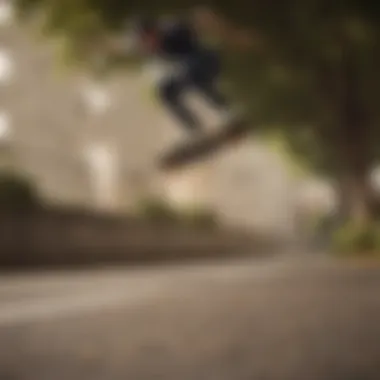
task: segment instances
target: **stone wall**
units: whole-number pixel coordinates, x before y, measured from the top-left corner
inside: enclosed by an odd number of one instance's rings
[[[261,254],[274,247],[275,243],[269,239],[231,230],[227,231],[214,228],[190,228],[184,226],[150,222],[133,218],[100,215],[85,211],[55,209],[57,210],[42,210],[25,213],[0,213],[0,268],[13,268],[96,264],[97,263],[121,263],[138,264],[160,262],[171,260],[195,259],[211,257],[231,257],[244,254]]]

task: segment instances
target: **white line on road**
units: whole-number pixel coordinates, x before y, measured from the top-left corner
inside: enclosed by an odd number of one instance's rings
[[[276,278],[285,273],[293,266],[274,261],[252,265],[222,265],[186,268],[180,268],[170,271],[162,270],[152,274],[142,272],[139,276],[128,277],[130,273],[126,270],[123,278],[118,270],[112,277],[112,271],[107,271],[104,278],[100,281],[94,281],[94,276],[82,274],[80,285],[75,291],[70,280],[60,279],[59,293],[54,293],[54,286],[51,292],[47,292],[52,285],[51,281],[45,282],[45,292],[41,292],[44,282],[42,281],[31,296],[15,301],[0,301],[0,327],[36,322],[47,320],[61,319],[86,313],[115,308],[122,308],[139,304],[156,299],[161,295],[167,296],[178,290],[204,281],[204,285],[215,283],[233,282],[249,278],[255,280]],[[66,292],[61,291],[66,287]]]
[[[151,286],[141,287],[135,291],[129,291],[125,289],[117,289],[113,288],[99,293],[86,293],[66,296],[52,297],[36,298],[20,302],[7,303],[5,308],[0,311],[0,327],[52,319],[64,318],[88,312],[94,312],[101,310],[118,307],[123,307],[132,303],[135,305],[140,302],[144,302],[147,298],[152,297],[160,292],[161,289],[153,285]]]

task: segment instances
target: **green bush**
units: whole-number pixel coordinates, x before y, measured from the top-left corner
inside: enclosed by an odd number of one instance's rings
[[[10,172],[2,172],[0,175],[0,208],[3,210],[23,210],[30,209],[37,206],[39,203],[38,191],[31,181],[24,177]]]
[[[344,225],[336,230],[333,235],[333,247],[334,251],[340,254],[352,255],[359,254],[377,254],[380,250],[380,227],[378,223],[373,223],[366,226],[361,226],[354,223],[350,223],[345,225]]]
[[[186,223],[190,225],[195,227],[206,228],[212,228],[217,227],[218,223],[218,221],[216,215],[211,211],[209,210],[195,209],[186,214],[184,219]]]
[[[217,223],[215,215],[210,211],[202,209],[183,210],[175,208],[163,199],[154,199],[148,199],[141,202],[138,213],[142,219],[160,222],[180,224],[186,226],[206,228],[216,227]]]
[[[155,221],[160,222],[177,222],[179,218],[177,211],[166,202],[160,199],[148,199],[143,201],[142,201],[140,205],[138,210],[139,216],[147,220]]]

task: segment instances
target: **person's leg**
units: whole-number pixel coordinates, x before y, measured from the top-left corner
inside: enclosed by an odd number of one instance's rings
[[[191,70],[190,75],[195,88],[196,88],[201,96],[214,107],[222,111],[229,111],[230,103],[226,95],[222,92],[218,86],[218,82],[221,70],[221,64],[219,55],[213,51],[205,52],[197,58],[194,58],[194,62],[190,67]]]
[[[214,107],[221,111],[228,111],[230,107],[230,102],[224,94],[218,87],[216,81],[204,81],[197,83],[197,88],[199,91],[200,95],[202,95],[204,99],[208,101]]]
[[[204,81],[198,81],[196,87],[200,95],[219,112],[223,125],[228,125],[231,123],[235,123],[243,117],[241,110],[239,110],[234,106],[232,106],[228,98],[220,89],[216,80],[206,80]]]
[[[184,103],[183,98],[184,93],[192,84],[186,75],[184,76],[175,76],[168,78],[161,82],[158,89],[159,97],[163,103],[187,130],[193,133],[197,133],[201,131],[201,124],[196,115],[188,109]]]

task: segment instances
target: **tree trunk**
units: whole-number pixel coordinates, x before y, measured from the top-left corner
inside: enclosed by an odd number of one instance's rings
[[[360,224],[367,224],[371,222],[373,216],[371,210],[371,194],[369,186],[369,176],[372,160],[370,149],[371,144],[370,137],[370,126],[368,114],[360,94],[361,90],[358,75],[358,70],[355,60],[355,55],[351,54],[350,50],[346,49],[342,54],[340,104],[340,120],[339,137],[340,143],[337,148],[341,150],[342,169],[341,186],[342,205],[344,209],[346,218],[353,222]]]
[[[352,172],[341,177],[340,182],[340,212],[342,219],[346,221],[348,220],[360,225],[367,225],[372,221],[371,196],[368,186],[367,180],[367,176]]]

